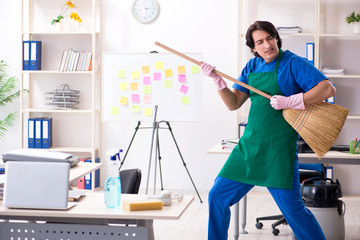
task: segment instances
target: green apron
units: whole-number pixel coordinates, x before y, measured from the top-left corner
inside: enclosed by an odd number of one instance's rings
[[[219,176],[247,184],[278,188],[291,189],[296,153],[296,147],[297,133],[284,119],[281,111],[273,109],[270,104],[268,99],[250,90],[251,106],[248,119],[248,123],[242,136],[238,144],[233,150],[219,174]],[[283,95],[278,85],[277,76],[278,67],[282,57],[282,50],[280,50],[274,72],[269,72],[249,73],[248,78],[248,84],[271,95]]]

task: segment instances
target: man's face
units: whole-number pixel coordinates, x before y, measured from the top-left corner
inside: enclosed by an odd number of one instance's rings
[[[253,51],[258,53],[265,61],[267,63],[271,62],[272,61],[277,57],[279,53],[279,49],[277,45],[277,39],[273,37],[268,33],[266,31],[260,30],[255,30],[252,34],[255,45]]]

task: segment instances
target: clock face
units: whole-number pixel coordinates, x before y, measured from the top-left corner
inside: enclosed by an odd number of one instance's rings
[[[132,13],[135,19],[142,23],[149,23],[154,21],[158,16],[160,11],[160,7],[158,2],[156,1],[158,0],[134,0],[132,7]]]

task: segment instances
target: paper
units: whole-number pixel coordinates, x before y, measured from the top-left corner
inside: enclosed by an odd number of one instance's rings
[[[112,115],[118,115],[119,113],[119,108],[117,107],[112,107],[111,112]]]
[[[140,75],[138,71],[134,71],[133,73],[132,71],[132,79],[135,80],[139,79],[140,77]]]
[[[178,81],[182,83],[183,83],[187,82],[186,75],[182,74],[179,74],[178,77]]]
[[[118,78],[123,79],[127,78],[126,77],[126,72],[122,70],[119,70],[118,72],[118,76],[117,74]]]
[[[128,90],[128,86],[126,82],[124,82],[120,84],[120,87],[121,91],[125,91]]]
[[[152,116],[152,108],[145,108],[144,115],[147,116]]]
[[[128,103],[128,98],[127,97],[123,97],[123,95],[120,99],[120,104],[125,105],[129,104]]]
[[[182,103],[182,105],[186,105],[190,104],[190,99],[187,95],[186,97],[182,97],[181,99]]]
[[[185,94],[186,94],[189,88],[188,86],[184,85],[182,85],[180,89],[180,93],[181,92]]]
[[[151,86],[144,86],[144,94],[152,94],[152,90]]]
[[[138,83],[130,83],[130,90],[133,91],[137,91],[138,89]]]
[[[135,103],[139,103],[140,102],[140,98],[139,94],[132,94],[132,102]]]
[[[138,113],[136,114],[140,113],[141,109],[140,105],[133,105],[132,108],[132,112],[134,113]]]
[[[164,83],[164,87],[167,88],[172,88],[172,80],[165,80]]]
[[[151,104],[152,102],[152,95],[145,95],[144,98],[144,104]]]
[[[161,80],[161,73],[154,73],[154,80],[157,81]]]
[[[173,76],[172,69],[166,69],[165,72],[165,77],[172,77]]]
[[[151,83],[151,78],[149,77],[144,77],[143,80],[143,84],[146,85],[150,85]]]
[[[199,67],[197,66],[191,66],[191,73],[194,74],[198,74],[199,72]]]
[[[163,68],[163,62],[156,62],[155,68],[158,70],[162,70]]]
[[[178,74],[184,74],[187,72],[185,70],[185,66],[178,66]]]
[[[150,72],[150,67],[148,66],[143,66],[142,69],[142,73],[145,74],[149,74]]]

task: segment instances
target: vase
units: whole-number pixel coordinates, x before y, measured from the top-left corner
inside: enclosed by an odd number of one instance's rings
[[[53,31],[56,32],[62,32],[64,27],[63,24],[63,22],[56,22],[52,25],[53,27]]]
[[[356,34],[360,34],[360,22],[353,22],[353,33]]]

